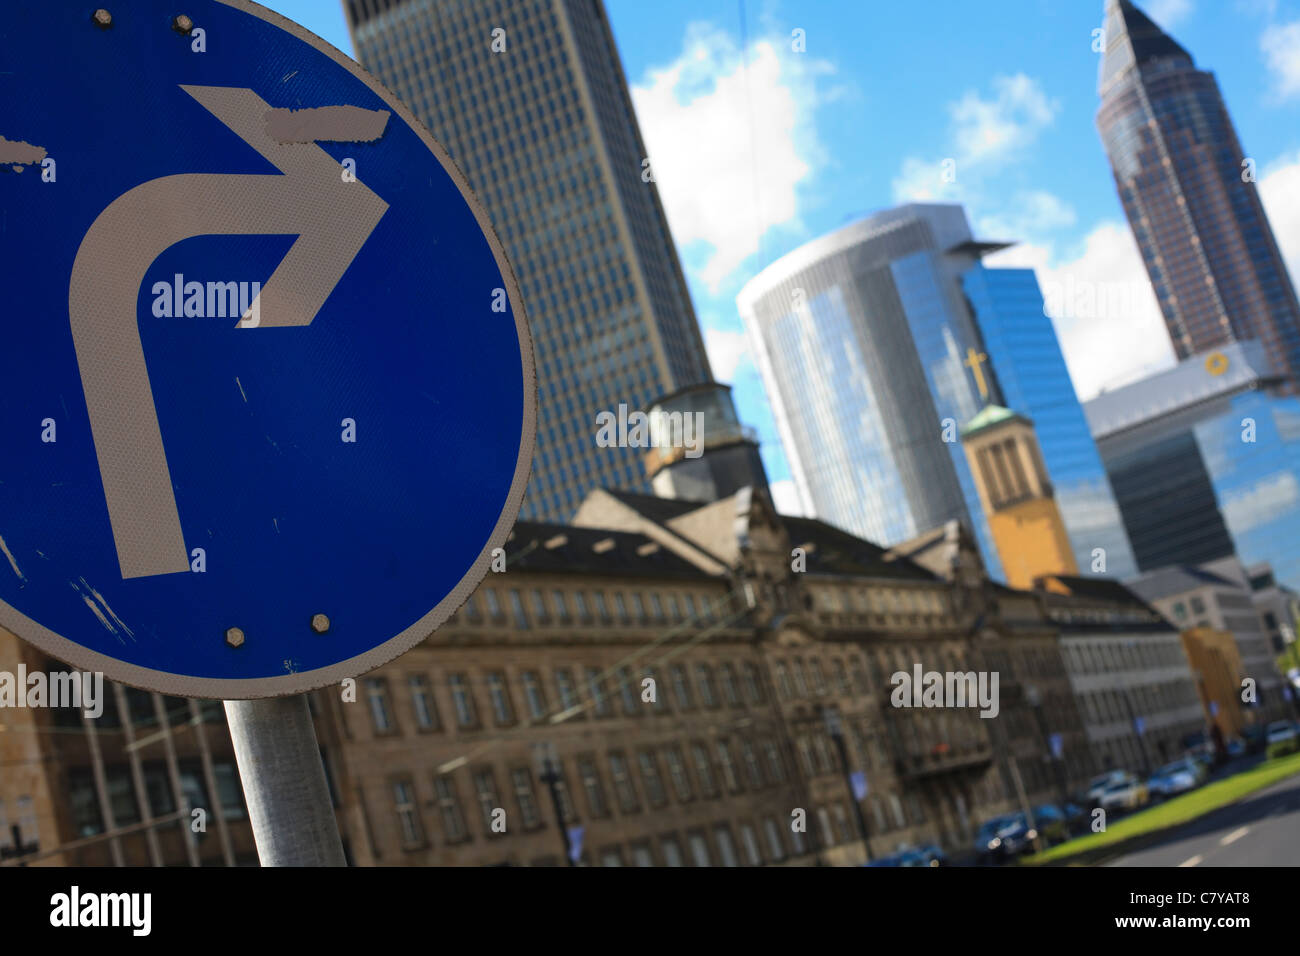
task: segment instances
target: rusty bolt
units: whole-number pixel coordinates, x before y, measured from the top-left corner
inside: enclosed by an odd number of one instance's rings
[[[194,29],[194,23],[190,17],[182,14],[177,16],[173,19],[172,28],[179,33],[188,35]]]
[[[102,8],[95,10],[92,16],[92,21],[101,28],[109,28],[112,24],[112,16],[110,12]]]
[[[311,620],[311,627],[316,633],[321,634],[328,632],[330,625],[330,620],[324,613],[316,613]]]
[[[232,647],[239,647],[244,643],[245,639],[244,633],[241,628],[233,627],[226,630],[226,643]]]

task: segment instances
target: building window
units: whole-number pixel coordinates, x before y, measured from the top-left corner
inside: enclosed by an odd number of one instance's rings
[[[469,728],[475,726],[477,722],[476,710],[467,677],[461,673],[449,674],[448,680],[458,724],[463,728]]]
[[[634,813],[640,810],[639,800],[632,780],[626,758],[622,753],[615,752],[608,755],[611,776],[620,808],[623,813]]]
[[[386,679],[380,678],[370,678],[366,680],[367,696],[374,729],[377,734],[385,734],[394,732],[396,728],[393,721]]]
[[[213,770],[218,798],[221,804],[223,817],[227,820],[241,820],[247,817],[244,802],[243,788],[235,765],[227,762],[214,762]]]
[[[604,849],[601,853],[601,865],[605,867],[620,867],[624,866],[621,852],[617,847]]]
[[[707,841],[703,833],[693,831],[688,833],[688,843],[690,847],[693,865],[697,867],[709,867],[713,865],[709,851]]]
[[[517,589],[510,589],[509,596],[515,627],[522,630],[528,629],[529,623],[520,593]]]
[[[565,624],[570,623],[570,616],[565,597],[564,592],[558,589],[552,589],[552,599],[557,612],[557,616],[560,623]]]
[[[742,666],[742,673],[746,696],[751,704],[761,704],[765,700],[761,680],[756,666],[750,662],[745,662]]]
[[[798,696],[803,697],[809,696],[809,689],[805,674],[803,663],[801,659],[795,658],[792,664],[792,669],[794,689]]]
[[[707,798],[718,796],[718,790],[708,750],[704,744],[694,742],[691,746],[692,756],[703,795]]]
[[[645,678],[649,679],[653,682],[654,694],[654,700],[651,702],[654,709],[662,712],[667,711],[668,707],[667,694],[667,688],[662,685],[659,679],[659,676],[653,668],[647,668],[644,674],[643,683]]]
[[[730,793],[738,793],[742,788],[729,744],[727,740],[721,739],[716,742],[716,750],[723,785]]]
[[[742,757],[746,772],[751,788],[758,789],[762,788],[764,784],[764,779],[759,760],[756,750],[752,742],[746,739],[741,739],[741,745]]]
[[[400,780],[393,783],[394,808],[398,819],[403,848],[417,847],[425,841],[416,803],[414,786],[410,780]]]
[[[140,822],[141,817],[139,804],[137,803],[128,767],[109,767],[107,774],[107,790],[115,824],[119,827]]]
[[[660,843],[661,851],[665,861],[665,865],[669,867],[684,867],[684,860],[680,845],[675,837],[665,837],[660,839]]]
[[[546,705],[544,692],[539,674],[535,671],[525,671],[521,676],[521,681],[524,690],[526,703],[530,719],[534,721],[541,720],[546,714]]]
[[[541,825],[541,816],[535,793],[531,771],[527,768],[515,768],[510,772],[516,800],[520,813],[520,819],[525,830],[533,829]]]
[[[619,623],[624,624],[629,623],[630,619],[625,598],[622,592],[615,592],[614,596],[616,609]]]
[[[412,675],[408,678],[413,708],[418,728],[422,730],[435,730],[440,728],[440,723],[429,680],[425,675]]]
[[[578,757],[577,765],[591,816],[598,818],[607,816],[609,812],[602,784],[596,764],[592,756]]]
[[[810,663],[810,668],[814,693],[819,696],[824,696],[828,691],[825,676],[821,664],[819,660],[813,659]]]
[[[843,661],[839,659],[833,659],[831,664],[832,670],[832,679],[836,695],[848,696],[851,692],[847,675]]]
[[[680,748],[676,746],[671,746],[665,749],[665,756],[675,794],[680,803],[690,801],[693,797],[692,789]]]
[[[670,671],[672,686],[676,704],[679,710],[690,710],[693,706],[689,686],[684,668],[679,665],[673,665]]]
[[[596,668],[588,667],[585,671],[589,694],[594,704],[594,709],[597,716],[606,717],[612,715],[612,707],[608,695],[604,689],[604,681],[601,671]]]
[[[530,592],[530,597],[533,608],[533,618],[540,625],[545,625],[549,622],[549,618],[542,593],[539,589],[532,589]]]
[[[641,774],[643,785],[648,801],[652,807],[662,807],[667,801],[657,759],[652,751],[643,751],[638,754],[638,762]]]
[[[476,799],[482,816],[485,834],[493,835],[492,823],[494,811],[500,806],[496,789],[494,771],[490,768],[480,768],[473,773],[473,779]]]
[[[728,706],[733,707],[740,706],[741,702],[736,682],[734,668],[729,664],[723,664],[719,671],[719,678],[723,699]]]
[[[714,687],[712,670],[708,665],[700,664],[696,666],[696,684],[700,695],[701,701],[706,708],[712,709],[718,707],[718,700]]]
[[[656,623],[663,623],[665,620],[665,613],[663,604],[659,594],[651,591],[650,598],[653,617]]]
[[[763,862],[762,856],[757,836],[752,826],[747,823],[742,823],[740,827],[741,843],[745,854],[746,864],[750,866],[760,866]]]
[[[633,863],[635,867],[654,867],[654,862],[652,853],[649,844],[633,844],[631,848]]]
[[[790,681],[788,670],[784,662],[777,661],[774,666],[774,670],[776,685],[780,699],[785,700],[791,699],[794,695],[794,691]]]
[[[786,779],[786,772],[779,748],[774,741],[769,740],[764,742],[764,750],[768,765],[769,771],[774,782],[781,783]]]
[[[764,831],[767,838],[770,857],[775,861],[782,861],[785,857],[785,849],[780,830],[780,826],[775,819],[769,817],[763,821]]]
[[[506,726],[514,723],[513,709],[505,676],[499,672],[492,672],[487,675],[487,684],[494,720],[497,726]]]
[[[587,624],[591,623],[591,616],[586,598],[585,593],[581,591],[576,591],[573,596],[576,613],[578,619],[580,623]]]
[[[621,703],[623,714],[627,716],[640,716],[639,700],[631,673],[627,667],[620,667],[615,674],[617,689]]]
[[[502,623],[504,620],[504,616],[500,601],[495,588],[487,588],[484,592],[485,599],[490,619],[496,623]]]
[[[645,624],[647,619],[644,604],[641,595],[637,591],[631,594],[633,614],[636,623],[641,624]]]
[[[434,784],[446,842],[453,843],[467,838],[468,834],[454,781],[449,775],[435,776]]]
[[[577,706],[577,699],[572,672],[567,668],[558,668],[555,672],[555,678],[561,706],[566,712]]]
[[[595,591],[593,596],[596,609],[597,616],[600,623],[605,624],[609,623],[611,619],[605,593],[602,591]]]

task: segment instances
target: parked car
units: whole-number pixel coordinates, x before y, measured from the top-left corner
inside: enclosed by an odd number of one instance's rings
[[[1099,806],[1100,797],[1104,791],[1116,784],[1130,779],[1133,775],[1123,770],[1113,770],[1092,779],[1087,786],[1085,793],[1085,802],[1094,807]]]
[[[1208,774],[1205,768],[1193,758],[1183,758],[1165,765],[1154,772],[1149,779],[1147,784],[1149,792],[1152,796],[1168,797],[1187,792],[1194,789],[1202,783]]]
[[[1290,721],[1283,720],[1273,722],[1267,725],[1266,734],[1266,745],[1270,746],[1277,743],[1294,739],[1298,736],[1295,724]]]
[[[1038,835],[1037,830],[1028,825],[1028,821],[1023,813],[1012,813],[1003,815],[991,819],[982,824],[976,836],[975,847],[977,858],[983,862],[999,862],[1013,858],[1029,848]]]
[[[898,855],[901,859],[901,866],[937,867],[947,864],[947,858],[940,847],[931,844],[923,846],[909,848],[900,851]]]
[[[1070,832],[1069,820],[1065,811],[1061,808],[1050,804],[1033,807],[1033,816],[1036,827],[1040,835],[1047,844],[1059,843],[1069,838]]]
[[[1257,725],[1243,728],[1241,735],[1246,747],[1246,753],[1251,755],[1264,752],[1267,747],[1266,734],[1264,728]]]
[[[1113,810],[1117,809],[1132,810],[1139,808],[1148,802],[1149,792],[1147,785],[1132,774],[1127,774],[1114,782],[1102,791],[1097,805],[1106,810]]]

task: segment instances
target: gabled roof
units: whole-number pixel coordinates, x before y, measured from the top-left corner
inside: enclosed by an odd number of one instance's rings
[[[517,521],[505,547],[507,568],[511,570],[608,575],[633,575],[645,577],[685,577],[711,579],[710,575],[645,535],[620,531],[527,521]]]
[[[781,516],[781,520],[789,536],[792,547],[814,546],[806,554],[808,572],[911,579],[921,581],[938,581],[937,577],[913,561],[904,557],[887,558],[885,549],[820,520],[793,516]]]
[[[1239,584],[1200,567],[1189,565],[1175,565],[1144,574],[1127,582],[1130,589],[1148,601],[1155,601],[1167,597],[1211,586],[1217,588],[1242,589]]]

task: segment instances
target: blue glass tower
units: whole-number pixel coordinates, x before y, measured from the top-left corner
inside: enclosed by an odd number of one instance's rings
[[[1084,407],[1111,479],[1142,571],[1175,563],[1202,563],[1235,553],[1246,564],[1269,562],[1280,584],[1300,587],[1300,399],[1286,394],[1286,380],[1276,372],[1263,345],[1256,341],[1242,341],[1189,358],[1172,369],[1097,397]]]
[[[1034,421],[1039,445],[1055,491],[1055,496],[1080,570],[1124,578],[1137,573],[1137,566],[1111,484],[1078,399],[1050,319],[1044,313],[1043,299],[1033,270],[990,268],[980,264],[962,274],[963,288],[977,322],[1004,404]]]
[[[1000,577],[1001,567],[957,430],[989,403],[1003,404],[1035,420],[1042,452],[1081,571],[1091,571],[1095,548],[1105,549],[1107,574],[1122,576],[1136,571],[1120,514],[1084,418],[1032,272],[985,268],[981,256],[1004,246],[975,241],[960,205],[911,204],[876,214],[802,246],[768,267],[742,290],[737,303],[749,329],[794,478],[806,507],[818,517],[888,546],[957,517],[974,531],[990,573]]]

